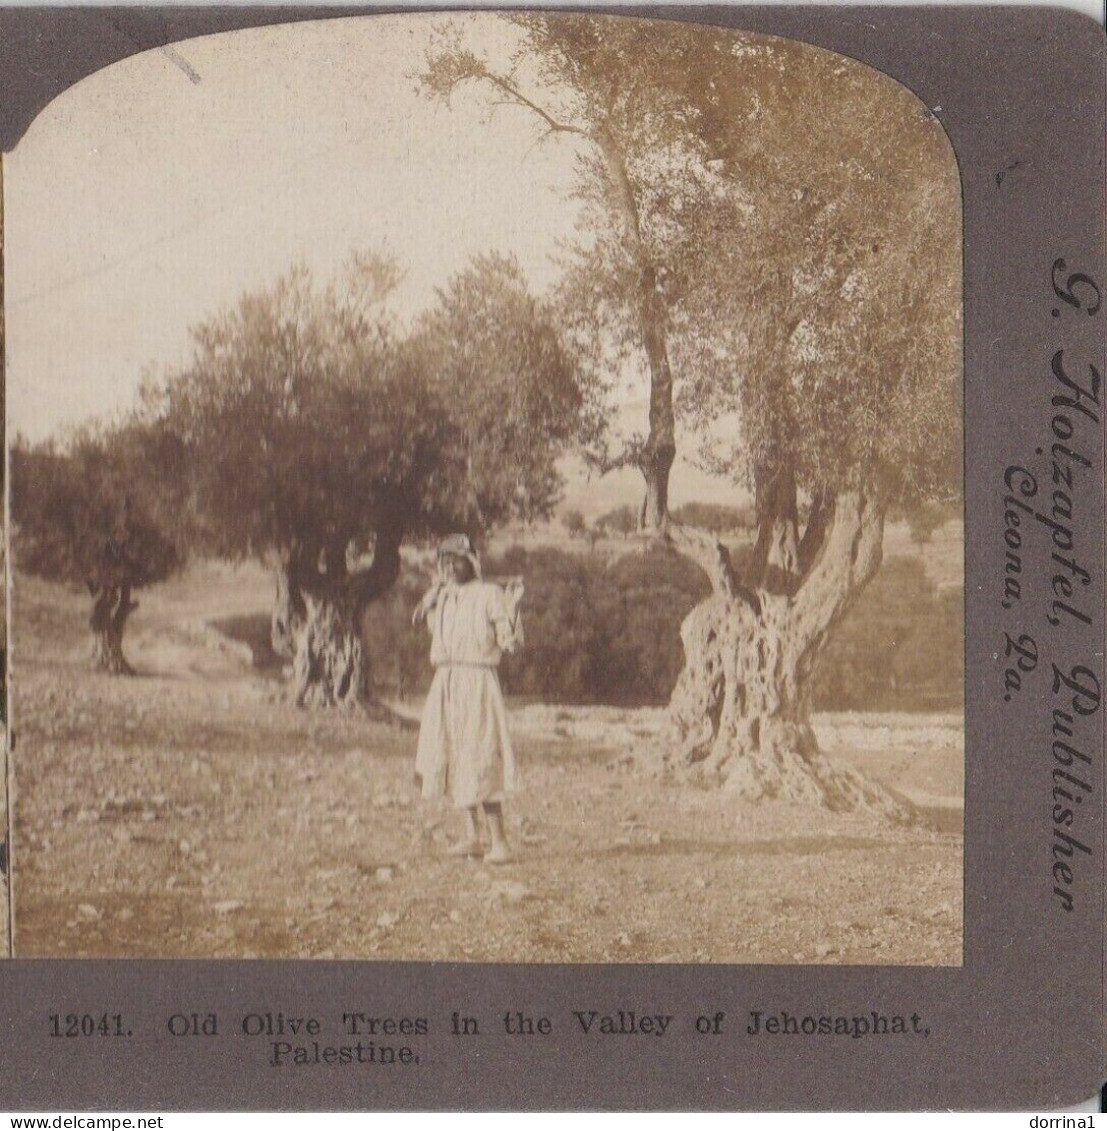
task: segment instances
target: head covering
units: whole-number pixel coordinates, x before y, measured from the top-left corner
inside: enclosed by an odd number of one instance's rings
[[[469,561],[475,578],[481,578],[481,570],[479,557],[473,544],[468,535],[461,533],[448,535],[440,544],[437,552],[439,560],[448,555],[462,557]]]

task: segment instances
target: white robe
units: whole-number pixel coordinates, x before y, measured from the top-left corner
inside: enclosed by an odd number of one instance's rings
[[[469,808],[484,802],[500,801],[517,787],[515,759],[507,727],[506,710],[496,668],[504,651],[514,651],[523,641],[517,610],[513,616],[503,592],[497,585],[475,579],[462,585],[452,583],[445,585],[427,619],[432,635],[431,660],[436,670],[422,714],[416,760],[416,774],[421,778],[423,798],[449,797],[456,808]]]

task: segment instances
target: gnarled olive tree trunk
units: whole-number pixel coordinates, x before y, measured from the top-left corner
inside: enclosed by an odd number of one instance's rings
[[[119,675],[132,675],[133,669],[123,654],[123,637],[128,618],[138,607],[138,602],[131,599],[131,584],[126,582],[118,585],[99,585],[90,583],[89,588],[93,598],[93,606],[89,621],[93,638],[92,659],[94,666],[108,674]]]
[[[277,573],[277,598],[271,622],[271,639],[275,652],[292,660],[290,693],[297,706],[323,708],[357,708],[371,703],[372,693],[370,659],[362,637],[362,621],[368,605],[386,592],[399,577],[401,528],[385,526],[377,532],[372,563],[367,569],[348,570],[346,558],[347,539],[335,538],[325,547],[294,546],[282,554]]]
[[[371,693],[369,661],[361,636],[361,612],[365,608],[340,591],[318,595],[305,594],[306,613],[297,638],[292,671],[292,681],[296,705],[304,707],[356,707],[368,700]]]
[[[818,500],[808,523],[813,538],[791,539],[800,572],[782,593],[765,588],[745,588],[736,580],[725,549],[710,539],[681,529],[673,534],[678,547],[701,563],[712,578],[714,594],[690,613],[681,629],[686,662],[671,698],[661,752],[662,764],[680,774],[718,783],[746,800],[777,799],[814,803],[836,810],[871,808],[905,819],[910,807],[851,769],[831,765],[820,753],[810,719],[813,678],[830,633],[877,570],[882,558],[883,513],[878,505],[857,489]]]

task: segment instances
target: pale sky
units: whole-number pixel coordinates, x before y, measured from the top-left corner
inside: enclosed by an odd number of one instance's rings
[[[497,250],[516,255],[538,293],[555,281],[557,240],[572,235],[576,204],[570,199],[576,138],[540,141],[533,117],[515,107],[489,111],[477,90],[457,94],[450,109],[418,93],[414,78],[439,15],[403,15],[302,23],[199,38],[124,60],[78,83],[45,108],[5,163],[9,429],[36,441],[92,417],[108,418],[131,404],[143,370],[178,366],[189,357],[188,329],[231,303],[245,290],[269,284],[296,262],[305,262],[323,281],[356,249],[387,245],[408,272],[397,301],[412,314],[432,300],[434,290],[476,253]],[[673,475],[673,498],[735,498],[733,486],[709,478],[680,459]],[[463,17],[479,45],[497,54],[510,46],[512,31],[492,14]],[[628,471],[585,489],[607,500],[628,501],[640,496],[641,478]],[[645,431],[645,385],[616,413],[625,426]]]
[[[268,284],[295,262],[304,261],[324,279],[356,248],[388,244],[409,272],[399,300],[411,311],[426,305],[438,285],[475,253],[496,249],[516,254],[538,291],[555,277],[549,259],[557,237],[570,235],[575,212],[566,195],[572,179],[572,140],[539,144],[531,117],[516,109],[499,109],[489,125],[478,93],[456,96],[452,110],[418,95],[413,78],[436,17],[406,16],[310,23],[201,38],[118,63],[71,88],[42,113],[5,163],[10,425],[34,439],[129,403],[144,365],[181,363],[187,356],[187,329],[255,286]],[[503,36],[499,21],[483,16],[480,37],[492,43]]]

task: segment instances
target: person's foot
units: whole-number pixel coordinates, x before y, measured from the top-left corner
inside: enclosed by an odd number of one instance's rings
[[[484,857],[484,862],[490,864],[503,865],[515,862],[515,858],[509,847],[505,844],[499,844],[494,846]]]
[[[448,848],[446,852],[447,856],[455,858],[478,857],[484,853],[483,847],[479,840],[471,839],[454,845]]]

